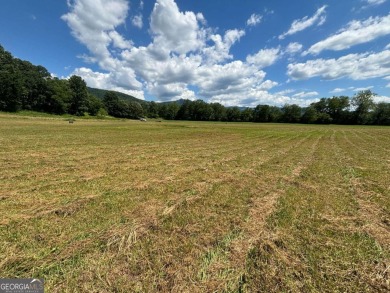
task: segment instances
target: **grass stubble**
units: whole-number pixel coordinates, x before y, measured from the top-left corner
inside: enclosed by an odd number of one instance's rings
[[[390,288],[390,199],[390,129],[383,127],[226,123],[111,121],[80,120],[71,125],[61,119],[0,116],[0,158],[2,166],[0,176],[0,277],[44,277],[48,292],[387,292]]]

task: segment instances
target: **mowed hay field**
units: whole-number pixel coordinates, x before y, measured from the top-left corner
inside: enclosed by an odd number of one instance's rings
[[[19,278],[44,277],[46,292],[388,292],[390,285],[390,127],[336,126],[237,123],[161,122],[78,120],[72,125],[62,119],[20,117],[0,114],[0,277]]]

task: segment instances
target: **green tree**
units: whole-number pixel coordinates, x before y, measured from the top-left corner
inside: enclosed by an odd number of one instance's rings
[[[354,108],[355,108],[354,113],[355,123],[360,124],[368,124],[371,122],[372,116],[372,111],[374,110],[375,104],[373,99],[376,94],[372,93],[371,90],[365,90],[357,93],[352,99],[351,103]]]
[[[203,121],[209,121],[213,115],[213,108],[207,103],[202,100],[196,100],[189,105],[189,112],[190,120]]]
[[[338,123],[343,123],[346,119],[346,112],[350,106],[349,99],[349,97],[345,96],[335,97],[335,96],[327,100],[327,112],[330,116],[331,117],[333,122]]]
[[[23,85],[25,93],[22,97],[22,105],[23,109],[33,110],[38,111],[43,111],[46,103],[51,102],[45,99],[50,97],[49,89],[47,80],[50,79],[50,75],[48,71],[44,67],[40,66],[35,66],[29,62],[17,59],[15,59],[19,70],[23,76]]]
[[[381,102],[376,105],[372,117],[373,115],[373,123],[379,125],[390,125],[390,103]]]
[[[131,115],[128,103],[125,101],[121,99],[120,98],[118,102],[116,105],[115,111],[112,115],[112,116],[120,118],[131,118]]]
[[[23,78],[22,74],[16,65],[15,61],[10,53],[4,50],[4,48],[0,45],[0,110],[5,111],[9,111],[16,112],[22,108],[22,97],[25,91],[23,84]]]
[[[159,116],[159,106],[156,102],[152,101],[149,103],[148,104],[146,114],[147,117],[152,118],[158,118]],[[163,103],[161,106],[164,105]],[[162,116],[161,114],[160,116]]]
[[[213,110],[213,115],[211,120],[216,121],[224,121],[227,119],[226,114],[226,109],[222,104],[218,103],[211,103],[210,105]]]
[[[241,112],[239,108],[237,107],[228,107],[226,111],[227,121],[232,122],[239,122],[241,118]]]
[[[322,124],[328,124],[332,123],[332,120],[331,116],[327,113],[318,113],[317,116],[317,123]]]
[[[183,104],[181,105],[179,110],[177,114],[175,119],[178,120],[191,120],[190,113],[190,106],[192,102],[189,100],[184,100]]]
[[[70,105],[72,94],[70,90],[68,81],[65,79],[62,80],[57,78],[47,79],[48,89],[48,94],[45,107],[44,106],[42,111],[57,114],[62,114],[67,113]]]
[[[319,113],[317,111],[313,106],[310,106],[305,109],[305,110],[301,120],[303,123],[307,123],[312,124],[310,123],[315,123],[317,122]]]
[[[291,123],[299,123],[301,118],[301,114],[302,110],[298,105],[294,104],[290,105],[287,104],[282,107],[282,113],[283,113],[281,118],[282,120],[282,122]]]
[[[130,116],[130,111],[128,105],[125,101],[119,99],[118,95],[114,92],[113,91],[109,91],[104,94],[103,100],[103,104],[107,110],[108,114],[114,117],[123,118],[129,118]]]
[[[328,102],[326,98],[322,98],[317,102],[313,103],[309,106],[312,106],[317,112],[318,113],[329,113]]]
[[[103,103],[105,107],[107,110],[108,114],[114,116],[113,113],[115,112],[117,105],[119,102],[119,98],[117,94],[115,92],[111,91],[107,91],[104,95],[103,99]]]
[[[14,112],[18,111],[22,109],[22,97],[24,93],[23,82],[22,78],[21,73],[10,65],[0,66],[0,110]]]
[[[141,118],[143,115],[143,109],[140,103],[133,101],[129,101],[128,103],[128,107],[129,111],[128,114],[128,118],[137,119]]]
[[[173,120],[176,119],[177,114],[180,108],[179,104],[175,102],[172,102],[165,105],[165,111],[160,116],[165,119],[169,120]]]
[[[105,108],[104,107],[103,101],[94,96],[90,94],[88,94],[87,106],[88,108],[88,113],[93,116],[96,116],[101,108]]]
[[[253,109],[249,108],[245,108],[245,109],[241,111],[241,115],[240,120],[243,122],[249,122],[253,121]]]
[[[96,116],[99,118],[103,118],[107,116],[108,114],[105,108],[100,108],[97,113]]]
[[[83,116],[85,112],[88,112],[88,92],[87,87],[85,81],[80,77],[74,75],[70,77],[69,81],[69,85],[71,92],[71,101],[69,110],[70,114],[78,115],[79,116]]]
[[[257,105],[253,111],[253,121],[256,122],[277,122],[279,121],[282,114],[281,109],[275,106],[263,105]]]

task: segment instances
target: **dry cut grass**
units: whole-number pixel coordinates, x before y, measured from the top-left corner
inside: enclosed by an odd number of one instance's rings
[[[102,121],[86,120],[70,124],[61,119],[18,117],[0,115],[0,211],[0,277],[40,277],[45,279],[48,292],[387,292],[390,288],[390,128],[381,127],[321,126],[262,124],[175,122]]]

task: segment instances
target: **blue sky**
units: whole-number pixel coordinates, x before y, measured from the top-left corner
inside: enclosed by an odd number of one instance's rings
[[[92,87],[122,91],[146,100],[165,101],[182,98],[193,99],[199,98],[209,102],[219,102],[225,105],[254,106],[261,104],[279,105],[295,103],[304,106],[321,98],[342,95],[352,96],[360,90],[369,89],[378,94],[377,100],[390,101],[390,0],[339,0],[319,1],[297,0],[266,0],[262,1],[240,0],[156,0],[1,0],[0,19],[0,44],[16,57],[44,66],[55,76],[66,78],[74,74],[80,75]]]

